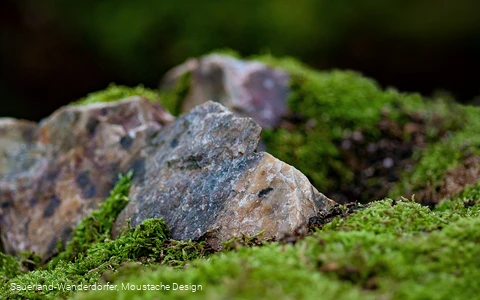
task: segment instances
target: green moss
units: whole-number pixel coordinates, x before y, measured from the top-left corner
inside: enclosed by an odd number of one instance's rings
[[[137,228],[126,227],[125,232],[113,241],[110,235],[113,224],[117,216],[127,203],[132,172],[128,172],[125,176],[120,176],[108,199],[95,211],[81,222],[75,230],[72,238],[67,244],[66,249],[41,268],[28,272],[20,267],[29,264],[34,267],[39,265],[30,259],[31,255],[23,257],[20,261],[13,257],[0,253],[0,273],[2,285],[0,289],[0,298],[16,298],[39,299],[59,297],[64,298],[70,296],[74,291],[62,288],[66,285],[91,285],[97,283],[105,272],[114,271],[122,265],[130,261],[140,261],[145,264],[165,264],[175,267],[182,267],[190,260],[208,255],[212,251],[206,248],[204,242],[177,241],[169,239],[169,230],[163,220],[159,219],[144,220]],[[28,290],[19,289],[29,285],[34,288]]]
[[[291,76],[290,88],[291,92],[288,101],[289,108],[293,113],[303,116],[307,121],[303,124],[298,124],[295,130],[276,129],[264,131],[263,136],[266,142],[268,151],[280,159],[293,165],[307,175],[314,185],[323,192],[351,182],[353,178],[353,171],[346,167],[338,145],[345,136],[355,131],[362,131],[366,140],[374,142],[380,138],[380,131],[377,125],[383,115],[389,114],[391,118],[400,121],[407,122],[406,112],[417,110],[425,110],[426,105],[418,95],[404,95],[392,90],[382,91],[375,82],[352,71],[343,71],[321,72],[313,70],[293,59],[279,59],[269,56],[255,57],[270,65],[285,69]],[[314,124],[313,128],[307,124]]]
[[[118,86],[114,84],[110,84],[107,89],[89,94],[84,98],[72,103],[74,105],[84,105],[96,103],[107,102],[112,102],[126,98],[134,96],[141,96],[153,101],[159,101],[159,94],[155,91],[146,88],[141,85],[134,87]]]
[[[237,247],[235,251],[213,255],[207,260],[196,260],[188,264],[186,269],[179,271],[165,267],[129,265],[104,279],[118,285],[119,291],[78,293],[76,299],[100,299],[114,296],[129,299],[181,298],[191,299],[195,298],[212,299],[228,298],[243,299],[255,297],[282,299],[318,299],[319,295],[327,299],[451,299],[469,299],[480,293],[480,286],[475,282],[480,275],[479,246],[480,206],[455,205],[432,211],[412,201],[387,199],[371,203],[368,208],[356,212],[345,219],[337,219],[312,235],[294,244],[269,243],[259,247]],[[121,290],[123,285],[154,285],[161,283],[165,285],[182,284],[197,288],[197,292],[185,291]],[[478,186],[465,191],[466,195],[480,198]],[[465,196],[457,196],[451,203],[461,203]]]
[[[161,97],[162,103],[165,107],[172,115],[177,116],[182,113],[182,102],[185,98],[189,92],[191,80],[191,76],[190,72],[187,72],[181,76],[177,81],[174,86],[169,89],[162,92]]]
[[[184,266],[188,260],[201,257],[209,253],[203,243],[183,242],[169,240],[169,231],[162,219],[148,219],[135,228],[129,228],[127,232],[115,240],[106,239],[92,244],[83,252],[78,254],[75,260],[71,261],[65,260],[59,260],[43,268],[19,275],[8,280],[4,280],[0,292],[1,298],[16,298],[39,299],[59,297],[65,298],[77,291],[65,289],[65,285],[94,285],[100,281],[102,275],[116,270],[122,265],[128,262],[139,261],[143,264],[165,264],[177,267]],[[20,290],[29,285],[34,287],[30,290]]]
[[[14,257],[0,252],[0,283],[4,284],[7,280],[21,273],[21,270],[19,261]]]
[[[424,138],[428,149],[416,149],[413,159],[415,167],[403,173],[401,181],[390,194],[391,197],[398,197],[423,188],[430,183],[434,188],[446,171],[461,164],[464,156],[478,153],[480,148],[480,138],[477,133],[480,132],[480,109],[458,105],[445,93],[436,95],[431,99],[423,99],[419,94],[403,94],[391,89],[383,90],[372,80],[350,71],[335,71],[324,72],[313,70],[292,58],[280,59],[268,56],[253,57],[272,66],[283,68],[291,75],[291,93],[288,102],[290,110],[295,114],[304,116],[306,120],[303,124],[297,124],[295,129],[285,129],[265,130],[263,134],[269,152],[280,159],[290,163],[307,175],[314,185],[321,191],[337,191],[342,186],[351,184],[356,170],[350,169],[345,163],[346,159],[339,149],[342,140],[354,131],[362,132],[365,145],[378,142],[382,137],[378,125],[381,118],[386,118],[396,123],[397,128],[403,129],[412,120],[412,116],[418,116],[425,125]],[[404,130],[402,138],[406,144],[412,137],[408,131]],[[358,199],[364,201],[371,201],[375,199]],[[371,183],[377,182],[372,178]]]
[[[404,173],[401,181],[391,193],[391,197],[397,197],[406,193],[406,192],[413,193],[428,186],[433,189],[436,189],[442,181],[446,171],[451,170],[463,164],[463,158],[470,155],[480,155],[480,117],[480,109],[477,107],[466,107],[456,106],[451,119],[461,119],[463,124],[461,128],[455,126],[456,130],[452,132],[448,138],[433,144],[423,151],[417,151],[415,158],[417,162],[415,167],[412,171]]]
[[[6,281],[4,287],[0,289],[0,295],[5,297],[37,299],[56,296],[63,298],[74,295],[76,299],[98,299],[115,297],[120,299],[193,298],[215,299],[224,298],[245,299],[255,297],[283,299],[318,299],[318,294],[325,298],[352,299],[446,299],[454,295],[459,299],[473,298],[480,292],[476,279],[480,276],[479,248],[480,204],[465,204],[466,200],[480,201],[480,184],[468,187],[457,196],[440,205],[433,211],[410,200],[385,200],[374,202],[343,219],[338,218],[310,236],[293,244],[267,243],[252,247],[251,237],[246,246],[236,245],[231,251],[214,254],[205,259],[196,259],[209,253],[202,243],[172,241],[168,239],[168,230],[163,221],[158,219],[148,220],[135,229],[131,228],[115,241],[107,240],[92,245],[73,262],[63,260],[51,269],[33,271]],[[118,289],[113,291],[72,292],[59,290],[34,292],[12,291],[13,284],[95,284],[104,286],[108,283]],[[161,283],[173,288],[174,283],[187,286],[190,290],[177,291],[126,290],[126,285],[148,289]]]

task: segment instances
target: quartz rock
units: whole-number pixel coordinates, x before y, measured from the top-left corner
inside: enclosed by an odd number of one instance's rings
[[[264,152],[255,152],[260,137],[261,127],[250,118],[237,118],[223,106],[210,101],[196,107],[192,111],[161,129],[146,147],[143,178],[133,184],[130,194],[131,201],[118,217],[115,226],[115,234],[126,224],[126,219],[130,218],[131,225],[136,226],[148,218],[163,218],[171,228],[173,238],[183,240],[204,238],[216,249],[221,248],[221,242],[242,234],[253,235],[264,230],[263,238],[279,238],[306,224],[309,218],[330,209],[333,202],[315,189],[304,175],[293,167]]]
[[[153,134],[174,118],[159,105],[140,97],[133,97],[114,103],[102,103],[85,106],[68,106],[60,109],[39,124],[11,119],[0,119],[0,215],[1,237],[4,248],[9,253],[16,253],[29,250],[41,255],[52,255],[58,240],[67,241],[70,237],[72,230],[81,220],[106,199],[116,180],[119,173],[124,173],[131,169],[140,173],[143,167],[145,145]]]
[[[264,128],[276,127],[287,112],[287,99],[289,91],[289,75],[283,70],[269,67],[262,63],[255,61],[247,61],[236,59],[226,55],[213,54],[197,59],[191,59],[168,72],[163,79],[162,88],[168,90],[186,73],[191,73],[189,92],[181,105],[183,112],[187,112],[199,104],[211,100],[221,103],[239,116],[246,116],[251,117]]]

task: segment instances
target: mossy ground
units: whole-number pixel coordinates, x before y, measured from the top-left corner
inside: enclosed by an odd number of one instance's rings
[[[400,180],[400,191],[410,190],[414,192],[424,185],[422,181],[438,182],[438,177],[449,167],[458,165],[457,160],[465,153],[457,150],[465,143],[469,143],[469,151],[478,148],[477,137],[472,136],[474,132],[480,132],[479,109],[463,107],[454,103],[448,96],[441,95],[428,99],[416,94],[405,94],[392,89],[382,90],[375,81],[354,72],[334,70],[329,72],[313,70],[293,59],[279,59],[269,56],[256,57],[272,66],[283,68],[291,75],[291,92],[288,103],[292,115],[296,119],[289,127],[263,131],[263,135],[268,151],[277,157],[293,165],[306,174],[315,186],[336,200],[342,202],[355,201],[367,202],[387,196],[398,196],[403,194],[395,187]],[[423,166],[437,160],[441,155],[442,159],[431,173]],[[410,174],[403,171],[410,168]]]
[[[268,243],[260,247],[240,247],[233,251],[215,254],[206,259],[190,261],[183,270],[160,266],[131,263],[122,267],[116,273],[110,272],[100,281],[118,285],[119,291],[97,291],[76,294],[76,299],[100,299],[114,295],[121,299],[154,299],[158,298],[217,299],[231,298],[238,299],[258,298],[303,299],[416,299],[472,299],[480,292],[480,285],[477,281],[480,275],[480,235],[478,229],[480,225],[480,184],[466,189],[461,195],[440,205],[433,211],[413,201],[387,199],[371,203],[367,208],[358,211],[344,219],[338,218],[321,229],[294,244]],[[175,283],[190,286],[190,291],[121,290],[128,284],[141,288],[141,285],[156,285],[161,283],[171,285]],[[194,293],[192,287],[198,289]]]
[[[360,132],[364,140],[359,145],[367,147],[384,139],[385,131],[381,124],[387,122],[394,139],[404,144],[419,139],[412,147],[408,163],[397,179],[396,187],[388,190],[392,198],[373,202],[347,216],[339,217],[304,238],[293,239],[291,243],[271,242],[260,245],[252,239],[244,246],[226,247],[231,250],[212,254],[207,245],[201,242],[182,242],[169,239],[167,226],[160,220],[148,220],[136,229],[128,228],[116,241],[110,238],[111,223],[128,199],[129,175],[122,177],[109,198],[99,210],[81,223],[72,240],[60,254],[44,266],[39,266],[39,260],[26,253],[21,260],[0,253],[0,298],[13,299],[73,298],[86,299],[118,298],[123,299],[192,298],[221,299],[228,298],[333,299],[474,299],[480,292],[480,230],[480,182],[473,183],[431,209],[399,196],[421,191],[427,185],[434,190],[440,185],[447,171],[461,166],[464,157],[479,155],[480,141],[477,136],[480,131],[479,108],[459,106],[448,101],[436,99],[426,101],[418,95],[402,94],[392,89],[383,91],[373,81],[353,72],[316,72],[291,59],[281,60],[263,56],[261,60],[288,70],[292,78],[292,92],[289,102],[290,110],[299,117],[291,119],[292,126],[264,132],[264,137],[270,152],[305,172],[317,187],[329,189],[350,182],[357,183],[355,175],[358,170],[345,163],[348,152],[342,150],[342,141],[353,141],[354,132]],[[78,292],[58,289],[18,291],[11,288],[33,284],[103,284],[107,283],[118,286],[118,291],[102,291]],[[85,104],[102,101],[112,101],[138,93],[154,100],[158,93],[141,88],[112,87],[106,91],[92,94],[81,102]],[[151,285],[186,285],[187,291],[122,290],[122,283],[147,288]],[[167,106],[177,105],[181,95],[173,95]],[[189,85],[184,81],[176,92],[185,94]],[[373,186],[376,178],[365,181]]]

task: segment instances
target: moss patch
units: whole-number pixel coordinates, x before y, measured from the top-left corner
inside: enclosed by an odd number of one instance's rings
[[[313,70],[293,59],[279,59],[269,56],[256,57],[267,64],[287,70],[291,77],[291,92],[288,102],[291,113],[285,120],[290,123],[288,127],[264,131],[263,135],[269,152],[296,167],[306,174],[316,187],[337,201],[344,202],[358,200],[366,202],[385,197],[398,181],[406,167],[415,163],[411,156],[414,151],[427,145],[442,140],[452,132],[465,128],[462,120],[463,108],[445,99],[426,100],[416,94],[403,94],[391,89],[383,90],[372,80],[350,71],[341,71],[321,72]]]
[[[463,121],[463,126],[459,130],[452,132],[448,138],[436,143],[431,144],[425,151],[420,151],[415,154],[416,163],[413,169],[404,173],[402,181],[392,193],[392,196],[417,194],[422,202],[437,204],[442,198],[452,194],[444,187],[454,176],[458,186],[463,186],[474,183],[475,180],[468,176],[463,176],[463,181],[457,181],[460,179],[459,174],[471,173],[477,173],[478,161],[475,157],[480,156],[480,137],[477,132],[480,132],[480,109],[477,107],[463,107],[459,106],[451,113],[456,117],[460,117]],[[465,173],[463,170],[471,169]]]
[[[107,102],[113,102],[122,99],[134,96],[139,96],[144,97],[150,100],[158,102],[160,98],[159,94],[155,91],[144,87],[140,85],[136,87],[118,86],[114,84],[110,84],[107,89],[89,94],[85,97],[77,101],[72,103],[72,105],[84,105],[96,103]]]
[[[394,200],[388,199],[371,203],[367,208],[357,211],[346,218],[338,218],[308,237],[293,244],[269,243],[259,247],[237,247],[235,251],[213,255],[207,260],[196,260],[188,263],[186,270],[178,271],[167,267],[134,265],[128,265],[102,279],[117,285],[120,291],[78,293],[75,299],[101,299],[115,295],[131,299],[180,298],[195,299],[260,297],[286,299],[298,298],[313,299],[319,297],[345,299],[448,299],[452,297],[466,299],[473,297],[480,292],[476,279],[480,276],[479,251],[480,236],[477,229],[480,224],[480,205],[465,205],[465,199],[480,199],[480,185],[469,187],[460,195],[433,211],[410,200]],[[160,282],[171,287],[174,283],[187,286],[191,289],[182,291],[122,290],[122,288],[152,284],[151,289]]]

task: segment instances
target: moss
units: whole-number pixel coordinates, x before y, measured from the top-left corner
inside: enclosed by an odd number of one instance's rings
[[[14,257],[0,252],[0,282],[2,282],[2,284],[9,279],[18,275],[21,273],[21,270],[19,261]]]
[[[480,137],[477,132],[480,132],[480,109],[477,107],[466,107],[456,106],[452,114],[452,118],[459,118],[463,120],[463,126],[455,131],[452,131],[448,138],[433,144],[423,151],[418,151],[415,153],[416,165],[414,169],[403,173],[402,180],[392,192],[390,196],[395,197],[408,193],[412,194],[423,189],[427,186],[434,190],[439,186],[446,172],[460,166],[463,162],[463,158],[472,155],[480,155]]]
[[[357,211],[345,219],[337,219],[305,239],[293,244],[267,243],[260,247],[241,246],[230,252],[215,254],[207,260],[194,260],[181,272],[166,267],[129,265],[104,279],[118,285],[119,291],[78,293],[75,299],[100,299],[114,296],[127,299],[149,299],[162,298],[211,299],[226,298],[245,299],[255,297],[283,299],[317,299],[319,295],[328,299],[451,299],[469,299],[480,292],[476,279],[480,276],[479,247],[480,206],[453,205],[432,211],[412,201],[384,199],[370,204],[368,208]],[[191,290],[185,291],[121,290],[122,284],[135,286],[161,283],[165,285],[182,284],[197,288],[195,292]],[[463,203],[465,197],[480,199],[479,186],[465,190],[465,195],[451,199],[451,203]]]
[[[367,144],[379,140],[382,135],[377,125],[384,114],[401,123],[408,122],[407,112],[426,110],[427,106],[419,95],[414,94],[408,95],[402,94],[390,89],[383,92],[373,80],[363,77],[359,74],[351,71],[341,71],[323,72],[315,71],[293,59],[279,59],[269,56],[255,57],[270,65],[285,69],[291,76],[290,88],[291,92],[288,101],[289,107],[293,114],[302,116],[305,122],[296,125],[295,130],[277,129],[264,131],[263,136],[266,142],[268,151],[279,158],[293,165],[306,174],[315,186],[322,191],[334,190],[343,185],[352,182],[355,171],[345,165],[345,160],[338,146],[344,137],[356,131],[362,132]]]
[[[129,228],[127,232],[115,240],[106,239],[92,244],[83,252],[78,254],[75,260],[71,261],[65,260],[59,260],[43,268],[19,275],[4,281],[4,285],[0,289],[0,297],[7,298],[41,299],[58,297],[65,298],[73,294],[77,290],[69,290],[64,286],[94,285],[98,283],[102,275],[116,270],[122,265],[129,262],[139,261],[143,264],[166,264],[172,266],[181,267],[189,260],[209,254],[203,243],[183,242],[169,240],[169,231],[162,219],[148,219],[135,228]],[[34,288],[21,291],[21,287],[27,287],[29,284]]]
[[[84,105],[96,103],[107,102],[113,102],[122,99],[134,96],[139,96],[147,98],[153,101],[159,101],[159,95],[156,91],[146,88],[141,85],[136,87],[118,86],[114,84],[110,84],[107,89],[89,94],[85,97],[71,104],[76,105]]]
[[[59,297],[66,298],[76,291],[65,289],[65,285],[95,285],[106,271],[114,271],[124,264],[130,261],[140,261],[144,264],[165,264],[175,267],[183,267],[185,263],[193,259],[206,256],[211,252],[203,242],[179,241],[171,240],[169,236],[169,230],[162,219],[150,219],[143,222],[136,228],[127,227],[124,233],[113,241],[110,235],[112,226],[118,214],[128,202],[128,195],[132,172],[128,172],[125,176],[120,176],[108,199],[95,211],[81,222],[75,230],[72,238],[67,244],[66,249],[44,266],[29,272],[23,268],[27,262],[34,266],[38,266],[38,260],[36,263],[30,259],[31,255],[26,255],[20,261],[13,257],[0,253],[2,287],[0,287],[0,299],[15,298],[38,299]],[[32,289],[20,290],[30,285]]]
[[[177,116],[182,113],[182,101],[187,95],[189,91],[190,87],[191,80],[191,76],[190,72],[187,72],[181,76],[176,82],[174,86],[166,90],[161,93],[161,97],[162,103],[165,107],[172,115]]]

